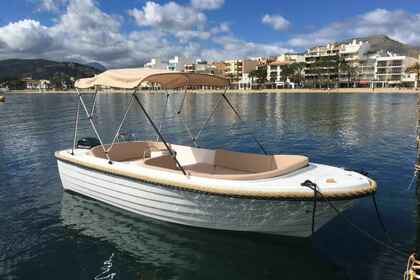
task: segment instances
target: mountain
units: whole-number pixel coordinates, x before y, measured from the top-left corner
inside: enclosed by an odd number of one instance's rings
[[[87,64],[86,65],[97,69],[101,71],[102,72],[108,69],[103,65],[97,62],[92,62]]]
[[[102,71],[94,67],[71,62],[58,62],[40,59],[9,59],[0,61],[0,80],[16,80],[25,78],[54,80],[53,79],[67,80],[72,77],[76,79],[84,77],[90,77]]]
[[[364,37],[354,38],[343,41],[342,43],[348,43],[353,40],[368,41],[371,46],[369,52],[374,53],[381,50],[388,51],[402,55],[408,56],[412,57],[417,58],[420,53],[420,47],[411,46],[392,39],[385,35],[376,35]]]

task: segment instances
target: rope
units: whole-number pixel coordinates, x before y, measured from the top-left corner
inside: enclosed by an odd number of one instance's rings
[[[327,198],[318,190],[318,186],[310,180],[307,180],[300,185],[306,187],[313,191],[318,193],[321,198],[334,210],[337,214],[342,216],[346,222],[359,232],[361,234],[372,241],[399,254],[403,256],[407,256],[407,253],[383,241],[378,239],[370,233],[363,229],[357,225],[349,218],[343,213]]]
[[[378,207],[377,205],[376,198],[375,194],[374,193],[371,195],[377,217],[378,220],[381,226],[383,231],[385,234],[387,238],[389,243],[393,243],[393,242],[388,231],[387,231],[386,227],[384,223]]]
[[[417,176],[418,169],[416,164],[416,168],[413,175],[409,185],[406,191],[411,191],[413,185]]]

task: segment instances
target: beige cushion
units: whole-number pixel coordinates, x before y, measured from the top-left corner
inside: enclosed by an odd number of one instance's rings
[[[309,160],[308,157],[299,155],[274,155],[275,163],[278,176],[279,175],[283,175],[297,170],[307,166],[309,164]]]
[[[236,152],[218,149],[216,151],[214,164],[217,166],[236,169],[254,173],[263,172],[271,170],[275,168],[275,163],[273,157],[271,156],[249,153]]]
[[[307,157],[298,155],[263,155],[259,154],[235,152],[223,150],[216,150],[213,164],[201,162],[184,166],[184,169],[188,171],[191,175],[221,179],[234,180],[251,180],[269,178],[285,175],[307,166],[309,161]],[[156,157],[144,159],[145,152],[151,149],[160,150],[165,148],[162,142],[139,142],[121,142],[114,145],[110,152],[111,160],[124,162],[125,161],[134,161],[143,160],[138,164],[144,164],[148,166],[179,172],[174,159],[168,155],[164,155]],[[100,145],[91,149],[90,153],[96,157],[105,158],[105,153]],[[106,149],[110,146],[106,144]]]
[[[176,161],[169,155],[163,155],[165,156],[161,156],[154,158],[152,158],[144,160],[144,164],[147,165],[156,167],[161,168],[173,170],[179,170],[176,164]]]
[[[146,151],[151,149],[155,149],[159,150],[164,148],[164,144],[159,142],[150,142],[134,141],[129,142],[123,142],[115,143],[111,150],[109,152],[110,160],[123,162],[126,161],[131,161],[143,158]],[[102,158],[106,158],[102,146],[96,146],[90,150],[90,154],[94,156]],[[106,150],[110,145],[105,145]]]

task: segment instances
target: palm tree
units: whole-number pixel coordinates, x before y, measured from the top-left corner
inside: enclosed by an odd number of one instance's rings
[[[291,66],[294,72],[294,81],[300,86],[302,82],[302,75],[304,68],[305,70],[306,64],[305,62],[298,62],[300,63],[295,63],[291,64]]]
[[[416,90],[419,86],[420,80],[420,63],[418,62],[415,63],[407,68],[406,71],[408,73],[416,73]]]
[[[328,79],[327,79],[329,82],[330,76],[329,78],[330,74],[328,68],[330,67],[330,63],[327,57],[319,57],[312,65],[311,63],[312,69],[314,72],[315,73],[319,88],[322,88],[323,80],[323,76],[324,78],[325,74],[328,74]]]
[[[265,67],[259,67],[258,69],[254,70],[249,73],[249,77],[256,79],[257,84],[260,86],[265,83],[267,82],[267,68]]]
[[[357,67],[346,61],[346,60],[342,58],[337,60],[338,67],[338,74],[339,72],[338,78],[339,80],[340,73],[345,73],[347,80],[347,85],[348,89],[350,87],[350,83],[354,80],[354,78],[357,73]]]
[[[286,82],[288,78],[290,79],[294,74],[294,70],[291,64],[286,64],[281,66],[281,79],[284,84]]]

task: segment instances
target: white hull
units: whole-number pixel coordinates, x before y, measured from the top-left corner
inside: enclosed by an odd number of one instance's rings
[[[245,231],[287,235],[292,236],[307,237],[311,235],[313,202],[309,200],[260,199],[244,198],[210,194],[203,192],[197,192],[150,184],[128,178],[109,174],[78,166],[73,164],[58,160],[58,166],[63,188],[83,195],[122,209],[141,215],[169,222],[197,227],[209,228],[223,230]],[[336,212],[323,202],[318,202],[315,226],[316,230],[336,216]],[[351,206],[351,199],[333,203],[341,209]]]

